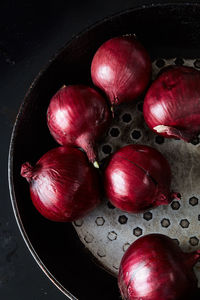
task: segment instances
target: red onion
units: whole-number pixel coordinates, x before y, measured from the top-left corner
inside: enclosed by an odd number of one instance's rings
[[[169,188],[170,190],[171,174],[170,167],[166,159],[162,155],[162,154],[155,149],[150,147],[136,144],[138,145],[129,145],[122,148],[113,155],[105,171],[105,178],[104,183],[107,196],[114,206],[122,210],[129,212],[136,213],[159,206],[159,205],[168,204],[172,201],[174,197],[179,199],[181,195],[174,193],[170,193]]]
[[[107,41],[98,49],[93,58],[91,68],[91,74],[93,83],[105,92],[109,98],[112,105],[114,105],[133,100],[143,93],[147,86],[151,76],[151,63],[149,55],[144,48],[132,34],[114,38]]]
[[[93,162],[96,160],[96,150],[95,143],[105,131],[110,121],[110,111],[104,98],[95,90],[89,87],[81,85],[75,85],[73,86],[64,86],[54,95],[50,102],[47,113],[47,121],[50,132],[57,142],[62,145],[75,145],[85,150],[90,161]]]
[[[100,201],[98,177],[95,169],[89,163],[85,154],[80,149],[69,147],[59,147],[51,150],[44,154],[36,164],[34,168],[27,162],[22,165],[21,170],[21,175],[26,178],[30,185],[30,193],[32,201],[38,211],[45,217],[53,221],[65,222],[69,221],[73,221],[83,216],[93,209]]]
[[[124,255],[121,262],[118,279],[118,283],[123,299],[128,300],[173,300],[194,299],[190,296],[197,287],[197,280],[192,269],[193,267],[200,257],[200,250],[190,253],[183,253],[178,245],[173,240],[166,236],[161,234],[149,234],[138,239],[130,246]]]
[[[191,67],[176,66],[168,68],[158,77],[150,87],[145,97],[143,109],[145,120],[150,129],[154,130],[157,133],[166,137],[177,138],[186,141],[190,141],[197,136],[200,131],[200,72]]]

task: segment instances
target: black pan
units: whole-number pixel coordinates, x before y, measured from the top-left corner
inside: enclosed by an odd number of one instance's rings
[[[71,299],[103,300],[120,299],[116,279],[99,267],[81,244],[72,225],[51,222],[43,218],[35,209],[30,200],[28,183],[19,175],[22,162],[29,161],[34,164],[41,155],[56,145],[49,133],[46,123],[46,111],[51,97],[64,83],[69,84],[83,83],[91,85],[90,74],[90,65],[94,52],[103,42],[112,37],[129,33],[135,33],[151,55],[152,60],[157,57],[183,57],[187,58],[200,56],[200,4],[174,4],[145,6],[128,10],[115,16],[109,17],[80,33],[69,42],[50,60],[48,65],[39,73],[27,93],[16,120],[14,127],[10,145],[9,162],[9,181],[12,204],[19,228],[26,243],[34,258],[42,269],[58,288]]]

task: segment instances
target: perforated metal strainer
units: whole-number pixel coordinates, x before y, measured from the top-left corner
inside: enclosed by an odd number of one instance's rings
[[[106,269],[116,276],[118,272],[120,262],[123,255],[131,243],[141,236],[152,233],[161,233],[167,235],[175,240],[185,252],[193,251],[200,247],[200,205],[199,201],[200,197],[200,182],[199,178],[200,162],[200,148],[199,139],[196,139],[193,144],[173,139],[165,139],[161,136],[157,136],[154,132],[150,131],[144,121],[142,111],[142,99],[131,104],[122,105],[116,109],[116,116],[103,142],[99,146],[99,158],[101,160],[123,146],[134,143],[149,145],[159,150],[167,159],[170,164],[172,172],[172,184],[171,189],[180,193],[182,197],[181,201],[173,201],[169,206],[161,206],[153,210],[138,214],[128,214],[112,206],[107,199],[94,211],[84,218],[77,221],[73,224],[81,241]],[[174,58],[170,59],[158,59],[153,62],[153,79],[163,67],[170,65],[179,64],[200,68],[200,59],[189,59]],[[200,262],[195,267],[195,271],[200,285]]]

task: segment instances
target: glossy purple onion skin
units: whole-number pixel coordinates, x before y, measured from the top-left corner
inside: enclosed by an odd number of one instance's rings
[[[179,198],[178,194],[174,193],[170,193],[171,175],[170,167],[167,161],[159,151],[151,147],[137,144],[138,145],[129,145],[122,148],[113,154],[105,171],[104,185],[107,196],[111,203],[116,207],[124,211],[132,213],[137,213],[165,204],[169,204],[174,197]]]
[[[52,135],[59,144],[64,145],[74,145],[82,148],[87,154],[90,161],[95,162],[97,154],[96,149],[96,142],[105,132],[110,122],[110,118],[111,116],[110,111],[105,99],[96,91],[89,87],[82,85],[63,86],[52,98],[49,105],[47,113],[47,124]]]
[[[96,170],[89,162],[85,154],[80,149],[69,147],[57,147],[45,153],[33,168],[29,163],[23,163],[21,170],[21,175],[25,177],[30,184],[30,193],[32,201],[37,210],[45,217],[50,220],[60,222],[70,222],[82,217],[88,213],[100,203],[100,192],[98,176]]]
[[[150,87],[145,97],[143,108],[144,117],[146,122],[150,129],[165,137],[181,139],[188,142],[197,136],[200,131],[200,72],[191,67],[175,66],[164,70]]]
[[[133,101],[144,92],[149,82],[151,75],[151,61],[147,52],[137,39],[133,36],[127,35],[125,36],[113,38],[102,44],[95,54],[92,61],[91,68],[91,76],[94,84],[104,91],[107,95],[112,105],[116,105],[125,102]]]
[[[196,251],[191,253],[183,253],[179,246],[170,238],[161,234],[149,234],[138,239],[131,245],[125,253],[121,261],[118,278],[118,284],[123,300],[173,300],[194,299],[190,297],[197,287],[197,280],[193,271],[193,267],[200,257],[200,251]]]

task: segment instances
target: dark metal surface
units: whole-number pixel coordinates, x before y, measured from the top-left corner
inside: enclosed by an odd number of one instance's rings
[[[0,23],[0,56],[1,78],[0,82],[1,94],[0,108],[1,150],[1,177],[0,186],[1,190],[0,219],[0,298],[5,300],[14,299],[28,299],[32,300],[46,299],[50,300],[67,299],[64,295],[60,293],[38,267],[28,251],[19,233],[13,214],[8,193],[6,174],[8,149],[9,141],[13,123],[17,112],[26,91],[39,70],[46,64],[53,53],[75,34],[98,19],[126,8],[149,3],[146,1],[100,1],[102,3],[73,1],[70,5],[67,1],[44,2],[30,1],[18,3],[14,1],[3,1],[0,13],[1,18]],[[34,245],[35,250],[39,253],[44,263],[51,267],[51,271],[62,284],[80,299],[115,299],[119,298],[115,280],[88,260],[84,251],[79,251],[81,247],[73,232],[71,225],[54,224],[43,220],[32,208],[26,197],[21,197],[19,208],[26,225],[26,231]],[[184,48],[184,54],[188,55],[199,50],[199,37],[200,33],[199,18],[199,9],[188,6],[183,9],[179,6],[178,11],[173,9],[152,10],[151,14],[146,15],[147,29],[150,21],[152,33],[156,30],[158,35],[153,40],[152,55],[155,51],[178,51],[175,55],[181,55]],[[40,146],[42,139],[37,139],[34,153],[25,151],[23,140],[18,140],[18,147],[24,160],[30,159],[30,153],[33,161],[54,143],[49,138],[49,144]],[[54,86],[46,82],[45,93],[41,94],[46,99],[54,92],[59,84],[58,78]],[[166,23],[164,33],[159,30],[158,18]],[[31,145],[29,135],[24,134],[29,150]],[[169,37],[173,42],[173,47],[166,49]],[[134,22],[139,25],[142,16],[138,14]],[[95,285],[91,289],[89,281],[96,277]],[[73,268],[72,257],[81,268]],[[146,33],[147,42],[152,41],[150,32]],[[107,33],[107,37],[115,33],[115,27]],[[69,78],[73,81],[78,80],[75,73]],[[29,125],[29,116],[25,117],[27,129]],[[181,27],[184,29],[182,34],[178,34]],[[37,130],[42,134],[46,129],[40,131],[40,125]],[[15,176],[19,170],[14,168]],[[119,18],[119,25],[124,23]],[[102,43],[103,35],[98,42]],[[87,37],[92,41],[92,35]],[[121,31],[125,30],[122,24]],[[107,26],[103,30],[107,32]],[[81,69],[77,68],[79,74]],[[27,196],[27,186],[25,192]],[[176,28],[176,32],[172,29]]]

